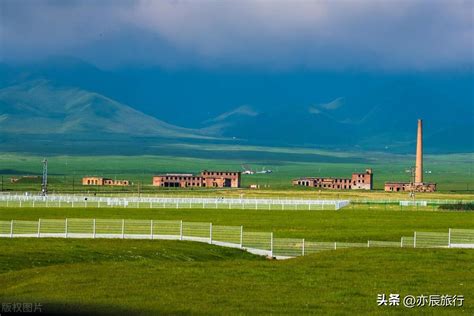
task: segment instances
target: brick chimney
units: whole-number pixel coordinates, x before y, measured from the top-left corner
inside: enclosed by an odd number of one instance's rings
[[[418,119],[417,141],[416,157],[415,176],[415,183],[423,183],[423,146],[422,125],[422,120]]]

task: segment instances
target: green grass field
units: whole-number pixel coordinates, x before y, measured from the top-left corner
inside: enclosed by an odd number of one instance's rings
[[[202,170],[242,170],[242,164],[247,164],[255,170],[260,170],[264,167],[273,170],[272,174],[243,175],[242,182],[243,187],[247,187],[251,184],[257,184],[268,190],[305,191],[304,188],[291,188],[291,179],[306,176],[350,177],[352,172],[365,170],[370,167],[374,169],[374,189],[383,190],[383,184],[387,181],[410,181],[410,174],[405,171],[414,164],[414,157],[410,155],[399,155],[383,153],[355,152],[333,152],[302,148],[279,148],[224,145],[220,146],[202,145],[200,150],[209,153],[205,156],[193,157],[193,148],[183,144],[167,144],[173,148],[165,148],[162,156],[54,156],[48,157],[50,191],[65,191],[70,192],[89,191],[98,193],[107,191],[120,192],[139,192],[157,193],[176,192],[176,190],[161,190],[151,186],[152,175],[169,172],[187,172],[198,173]],[[474,193],[474,178],[472,174],[473,154],[446,154],[444,155],[426,155],[424,164],[425,170],[432,172],[425,175],[425,182],[438,182],[438,189],[442,192],[451,192],[455,190],[457,194]],[[0,154],[0,174],[3,178],[2,186],[4,191],[39,191],[41,179],[23,179],[15,183],[10,183],[10,178],[28,175],[41,175],[43,157],[26,154]],[[94,175],[120,179],[130,179],[134,185],[128,188],[98,187],[82,187],[81,182],[82,176]],[[185,190],[194,193],[204,190]]]
[[[45,310],[79,312],[158,314],[253,314],[257,313],[320,314],[384,314],[401,313],[472,314],[474,310],[474,251],[455,249],[401,249],[387,248],[347,249],[321,252],[317,254],[284,261],[268,260],[234,249],[228,249],[195,242],[130,240],[14,239],[0,239],[0,264],[1,300],[9,302],[41,302]],[[401,236],[412,235],[414,230],[446,232],[448,228],[473,228],[474,212],[418,210],[402,211],[372,206],[370,210],[363,206],[336,211],[292,211],[171,209],[21,208],[0,208],[0,220],[79,217],[147,219],[182,219],[188,221],[201,221],[224,225],[243,225],[248,230],[274,232],[275,237],[295,237],[318,241],[364,241],[368,239],[398,241]],[[398,293],[402,295],[440,294],[465,295],[464,308],[430,308],[378,307],[376,303],[377,294]]]
[[[194,222],[211,222],[216,225],[244,226],[244,229],[251,231],[274,232],[275,237],[296,238],[304,238],[317,241],[365,242],[370,239],[376,240],[399,241],[401,236],[412,236],[415,230],[420,231],[446,232],[450,228],[474,228],[474,212],[465,211],[461,212],[453,211],[434,211],[430,208],[417,211],[411,210],[401,211],[396,207],[386,209],[382,206],[371,206],[371,210],[364,205],[353,207],[347,207],[339,211],[322,211],[240,210],[218,209],[147,209],[101,208],[0,208],[0,220],[38,220],[38,218],[96,218],[174,220],[180,220]]]
[[[249,255],[239,251],[188,242],[164,241],[50,240],[0,240],[2,252],[0,281],[2,285],[0,293],[3,302],[41,302],[45,311],[66,311],[86,314],[90,313],[179,314],[255,314],[259,313],[316,314],[362,314],[402,312],[448,314],[471,314],[474,310],[471,299],[474,292],[474,252],[462,250],[370,249],[331,251],[286,261],[271,261]],[[377,307],[376,298],[379,293],[398,293],[402,295],[441,294],[463,294],[466,298],[465,307],[407,309],[403,307]]]
[[[87,240],[0,238],[0,302],[41,302],[45,311],[87,314],[101,313],[168,314],[358,314],[396,314],[400,313],[451,314],[474,314],[474,251],[457,249],[413,249],[381,248],[339,249],[283,261],[269,260],[237,250],[193,242],[153,240]],[[382,190],[384,181],[409,181],[411,176],[404,171],[413,165],[414,157],[383,153],[340,152],[303,148],[272,148],[252,146],[208,145],[162,144],[159,156],[49,156],[49,192],[57,192],[99,194],[129,194],[311,198],[324,199],[408,199],[407,193],[386,193]],[[243,225],[246,231],[273,232],[275,238],[304,238],[309,241],[364,242],[368,240],[399,241],[401,236],[412,236],[414,231],[447,232],[449,228],[474,229],[474,211],[441,211],[437,207],[400,209],[397,205],[368,205],[358,204],[336,211],[288,211],[208,209],[56,208],[28,208],[0,207],[0,220],[37,220],[41,218],[95,218],[177,220],[193,222],[211,222],[216,225]],[[272,174],[243,176],[243,187],[255,183],[263,187],[258,190],[241,189],[235,190],[161,190],[150,186],[153,174],[172,172],[199,172],[204,169],[225,170],[240,170],[243,163],[257,170],[265,167],[274,170]],[[448,155],[427,155],[425,161],[426,181],[438,182],[439,192],[432,194],[417,194],[417,199],[473,200],[472,154],[452,154]],[[14,184],[9,178],[41,174],[41,157],[29,154],[4,154],[0,155],[1,189],[7,192],[39,192],[41,179],[24,178]],[[306,176],[350,177],[351,173],[370,167],[374,169],[375,191],[329,191],[291,187],[291,178]],[[463,308],[431,308],[377,307],[377,293],[409,295],[436,294],[464,295],[465,303]],[[132,180],[134,184],[128,188],[83,187],[79,181],[85,174]]]

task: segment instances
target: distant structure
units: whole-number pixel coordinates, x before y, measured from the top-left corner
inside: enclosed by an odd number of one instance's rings
[[[166,187],[179,187],[183,188],[188,187],[216,187],[221,188],[225,187],[234,188],[239,188],[241,185],[241,172],[231,171],[210,171],[204,170],[198,175],[181,173],[159,175],[153,176],[153,186]]]
[[[422,120],[418,119],[417,139],[416,156],[415,166],[414,173],[414,179],[410,182],[385,182],[385,191],[390,192],[410,191],[411,192],[432,192],[436,191],[436,183],[424,183],[423,180],[423,127]]]
[[[12,177],[10,178],[10,182],[13,183],[22,182],[22,180],[36,180],[40,178],[39,176],[33,175],[24,175],[26,176],[16,177]]]
[[[47,186],[48,182],[47,181],[48,173],[47,168],[48,168],[47,164],[47,160],[45,157],[42,162],[43,162],[43,166],[42,181],[42,187],[41,192],[43,196],[46,196],[48,192]]]
[[[292,180],[293,186],[303,186],[320,188],[336,190],[373,190],[373,174],[372,169],[366,169],[365,173],[353,173],[351,179],[343,178],[319,177],[305,177],[297,179]]]
[[[114,180],[109,178],[97,177],[92,176],[92,177],[88,176],[82,178],[82,185],[97,186],[129,186],[131,181],[127,180]]]

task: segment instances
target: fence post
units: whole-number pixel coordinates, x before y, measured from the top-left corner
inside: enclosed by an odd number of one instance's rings
[[[270,256],[273,257],[273,232],[271,232],[271,242],[270,246],[271,246],[270,252]]]
[[[10,238],[13,238],[13,232],[14,220],[11,220],[11,224],[10,227],[11,225],[10,230],[11,230],[10,233]]]
[[[243,248],[243,227],[241,224],[240,235],[240,248]]]
[[[69,237],[68,236],[68,220],[66,217],[65,222],[65,238]]]
[[[414,248],[416,248],[416,230],[414,233]]]
[[[448,248],[451,248],[451,228],[449,228],[448,233]]]
[[[210,234],[209,243],[212,244],[212,223],[210,223]]]
[[[124,229],[125,223],[124,219],[122,219],[122,239],[124,239]]]
[[[302,256],[305,256],[305,240],[303,237],[302,242]]]
[[[400,247],[403,248],[403,237],[401,237],[401,243]]]
[[[334,242],[334,250],[337,250],[337,242]]]
[[[183,240],[183,222],[181,219],[180,224],[180,240]]]
[[[93,222],[93,237],[95,240],[96,236],[96,220],[94,217]]]
[[[370,240],[368,240],[367,245],[368,248],[370,248]]]
[[[153,240],[154,239],[153,232],[153,220],[151,220],[151,239]]]
[[[37,237],[40,238],[40,234],[41,224],[41,219],[39,219],[38,222],[38,228]]]

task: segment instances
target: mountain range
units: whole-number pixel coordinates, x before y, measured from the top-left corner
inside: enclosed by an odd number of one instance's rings
[[[48,135],[67,134],[71,135],[78,134],[123,134],[139,136],[156,136],[168,138],[206,138],[204,131],[188,129],[169,124],[134,109],[102,95],[77,88],[71,88],[59,87],[49,81],[42,79],[37,79],[0,89],[0,132],[8,134],[39,134]]]
[[[428,152],[474,152],[474,78],[472,69],[411,73],[328,72],[304,70],[270,73],[256,70],[170,69],[130,67],[121,69],[103,70],[78,59],[60,57],[26,65],[0,65],[0,142],[7,142],[19,135],[68,136],[81,135],[82,140],[102,135],[133,136],[167,140],[178,139],[193,142],[228,142],[245,144],[303,146],[333,148],[342,150],[355,149],[402,152],[413,152],[417,119],[422,118],[425,123],[425,146]]]

